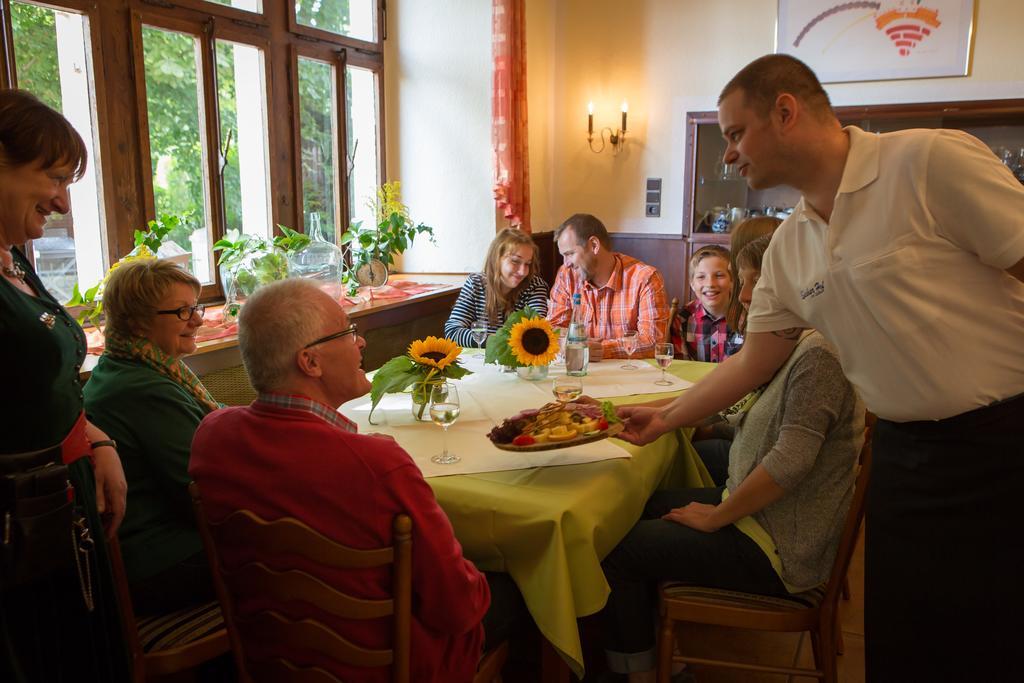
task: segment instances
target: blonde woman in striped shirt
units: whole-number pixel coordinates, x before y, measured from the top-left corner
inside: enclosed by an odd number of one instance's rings
[[[480,346],[473,339],[472,328],[475,321],[485,321],[488,335],[495,333],[510,313],[528,306],[544,317],[548,312],[548,285],[538,274],[539,266],[538,249],[529,234],[513,228],[506,228],[498,233],[489,247],[483,272],[469,275],[445,325],[445,336],[464,347]]]

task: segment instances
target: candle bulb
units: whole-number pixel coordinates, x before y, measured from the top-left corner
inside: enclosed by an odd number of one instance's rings
[[[622,111],[621,120],[621,129],[623,133],[627,130],[627,119],[628,105],[626,101],[624,100],[621,107],[621,113]]]
[[[593,103],[592,101],[588,103],[588,135],[592,137],[593,129]]]

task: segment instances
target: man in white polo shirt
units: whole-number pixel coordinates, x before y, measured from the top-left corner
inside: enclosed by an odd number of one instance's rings
[[[998,680],[1005,670],[1011,649],[1024,641],[1024,535],[1020,531],[1018,498],[1024,494],[1024,188],[980,141],[957,130],[917,130],[878,135],[841,127],[817,78],[806,65],[787,55],[770,55],[751,62],[726,85],[719,100],[719,122],[727,144],[723,163],[734,164],[753,190],[787,184],[801,191],[803,198],[772,239],[749,313],[745,347],[666,408],[619,409],[630,421],[623,438],[641,444],[674,427],[694,424],[768,381],[792,351],[802,328],[815,327],[838,349],[844,371],[878,420],[874,440],[874,467],[868,496],[865,631],[868,680]]]

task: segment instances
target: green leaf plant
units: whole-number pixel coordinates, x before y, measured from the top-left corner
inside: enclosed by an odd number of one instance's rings
[[[77,320],[81,325],[89,324],[98,327],[103,314],[102,295],[103,289],[112,272],[124,263],[141,258],[158,258],[157,253],[167,236],[176,229],[186,226],[191,215],[187,212],[181,215],[162,214],[156,219],[148,221],[146,231],[134,230],[134,247],[126,256],[120,259],[111,266],[101,281],[83,291],[79,283],[75,283],[71,297],[64,305],[68,308],[78,307]]]
[[[399,181],[382,184],[375,198],[366,204],[374,211],[377,221],[376,225],[364,226],[362,221],[355,221],[339,240],[339,246],[347,245],[350,249],[353,269],[372,260],[379,260],[390,268],[394,263],[395,254],[402,254],[414,241],[417,235],[426,235],[432,244],[436,244],[434,228],[421,223],[415,223],[409,215],[408,208],[401,200],[401,186]]]

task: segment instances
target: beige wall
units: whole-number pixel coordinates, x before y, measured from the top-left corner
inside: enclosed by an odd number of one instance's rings
[[[684,126],[686,112],[714,109],[718,91],[737,70],[755,57],[773,51],[777,0],[633,0],[526,0],[532,221],[535,231],[550,230],[570,214],[582,210],[599,215],[612,231],[677,234],[682,230]],[[482,0],[390,0],[385,80],[385,102],[388,178],[401,180],[413,218],[437,227],[439,247],[417,244],[399,264],[410,272],[466,272],[478,270],[496,227],[504,224],[494,209],[490,119],[491,57],[491,4]],[[976,36],[970,77],[830,85],[826,87],[837,105],[1024,97],[1024,0],[977,0]],[[586,104],[595,101],[595,127],[617,127],[621,100],[630,102],[628,141],[620,155],[590,153],[586,140]],[[662,217],[644,217],[644,179],[663,178]]]
[[[404,199],[414,220],[435,227],[438,246],[418,241],[397,264],[406,272],[467,272],[479,270],[495,229],[491,143],[491,3],[478,0],[389,0],[384,83],[387,178],[402,181]]]
[[[532,196],[536,230],[555,224],[577,210],[596,214],[614,231],[678,234],[682,229],[684,126],[686,112],[714,109],[718,92],[733,74],[752,59],[773,51],[777,0],[638,0],[627,3],[616,0],[527,0]],[[1024,3],[1020,0],[977,0],[977,21],[970,77],[828,85],[827,89],[836,105],[1024,97]],[[586,104],[593,99],[595,106],[595,127],[617,126],[621,99],[629,100],[629,131],[625,147],[618,156],[590,153],[586,139]],[[661,218],[644,217],[644,180],[649,176],[663,178],[663,202]]]

